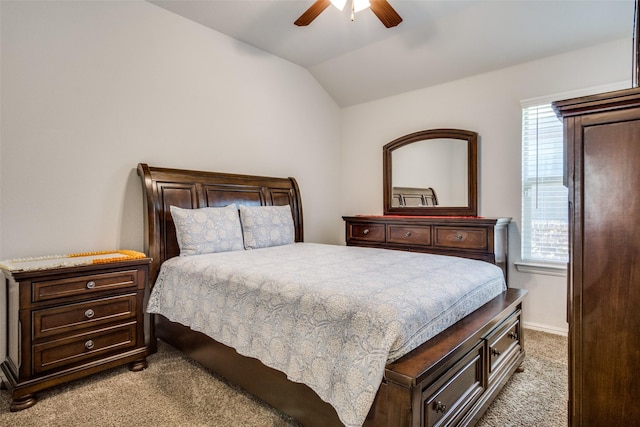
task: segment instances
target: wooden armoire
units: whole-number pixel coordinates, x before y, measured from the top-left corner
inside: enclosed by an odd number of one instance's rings
[[[563,122],[566,154],[565,181],[569,191],[570,259],[568,278],[569,368],[569,426],[637,426],[640,419],[640,88],[624,90],[555,102],[554,109]]]

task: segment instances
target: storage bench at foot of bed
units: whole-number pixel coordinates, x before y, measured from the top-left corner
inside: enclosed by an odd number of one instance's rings
[[[526,294],[525,290],[511,288],[476,311],[386,368],[385,376],[364,426],[369,427],[432,427],[450,425],[474,425],[525,357],[521,321],[522,301]],[[269,368],[256,359],[241,356],[233,349],[223,345],[200,333],[156,315],[155,324],[157,337],[177,348],[193,359],[272,406],[293,417],[305,426],[318,427],[341,426],[335,410],[306,385],[289,381],[282,372]]]
[[[372,426],[416,426],[432,427],[454,425],[474,425],[479,419],[510,377],[521,364],[525,354],[521,323],[522,301],[527,291],[512,288],[421,346],[387,367],[385,374],[387,397],[398,401],[402,395],[406,405],[395,406],[396,414],[387,414],[388,424],[373,422]]]

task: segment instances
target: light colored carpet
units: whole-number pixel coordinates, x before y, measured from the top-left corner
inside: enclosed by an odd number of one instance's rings
[[[9,393],[4,389],[0,394],[0,426],[30,426],[153,426],[280,427],[289,427],[298,425],[252,397],[216,378],[199,365],[186,359],[169,345],[159,342],[159,352],[149,357],[149,368],[139,373],[130,372],[125,366],[38,393],[39,402],[33,407],[16,413],[9,412]],[[525,332],[527,356],[524,363],[525,372],[515,374],[478,424],[482,427],[522,426],[553,427],[566,426],[567,364],[566,337],[529,330]]]

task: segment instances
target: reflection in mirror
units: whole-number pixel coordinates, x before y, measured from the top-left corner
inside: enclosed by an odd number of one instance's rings
[[[392,192],[392,206],[395,207],[422,206],[438,206],[438,201],[437,196],[434,189],[431,187],[427,188],[415,187],[398,187],[394,186]]]
[[[449,216],[477,216],[477,133],[458,129],[432,129],[413,133],[399,138],[383,146],[384,215],[426,215]]]
[[[468,205],[467,141],[447,138],[418,141],[395,150],[392,159],[392,206],[440,206],[463,207]]]

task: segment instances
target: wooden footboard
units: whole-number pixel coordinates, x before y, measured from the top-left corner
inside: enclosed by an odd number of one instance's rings
[[[523,299],[526,294],[525,290],[511,288],[476,311],[397,361],[387,366],[385,376],[386,383],[402,389],[406,396],[410,396],[411,402],[405,422],[402,412],[390,415],[388,426],[421,426],[430,427],[444,425],[474,425],[479,419],[510,377],[522,362],[525,354],[521,320]],[[397,419],[402,419],[402,423],[395,423]]]
[[[511,288],[459,322],[395,362],[387,366],[384,379],[364,425],[368,427],[431,427],[445,425],[474,425],[522,361],[525,355],[521,323],[522,301],[527,291]],[[185,353],[194,360],[306,426],[315,427],[343,426],[333,407],[319,398],[316,393],[304,384],[289,381],[283,373],[266,366],[256,359],[239,355],[234,349],[221,344],[201,333],[157,315],[155,319],[156,336]]]

